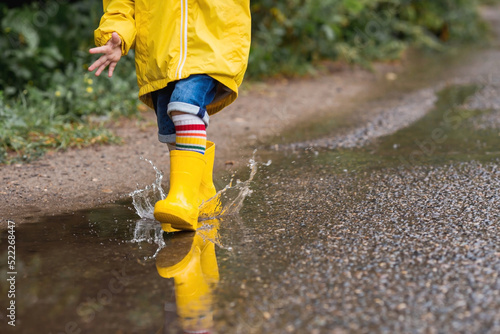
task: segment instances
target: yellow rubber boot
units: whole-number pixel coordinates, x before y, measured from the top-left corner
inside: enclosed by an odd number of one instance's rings
[[[212,141],[207,141],[204,157],[206,164],[202,176],[199,192],[199,197],[200,207],[199,216],[204,218],[216,216],[220,210],[221,206],[220,199],[217,197],[213,198],[217,193],[216,189],[213,182],[213,170],[215,154],[215,145]],[[172,227],[171,224],[163,223],[162,227],[165,232],[178,232],[179,230]]]
[[[217,219],[213,219],[204,222],[204,227],[208,228],[198,232],[199,236],[200,234],[204,240],[204,245],[202,249],[201,256],[201,263],[202,271],[204,275],[206,280],[212,284],[218,283],[219,279],[219,274],[217,260],[216,258],[215,245],[219,238],[218,231],[221,222]]]
[[[170,153],[170,187],[169,192],[166,198],[157,202],[155,206],[154,213],[155,219],[162,223],[162,227],[166,232],[170,228],[195,231],[198,225],[199,206],[201,203],[199,196],[199,191],[202,177],[206,164],[204,156],[196,152],[188,151],[175,150]]]
[[[206,141],[206,148],[204,156],[206,163],[205,169],[204,169],[200,186],[200,197],[203,201],[207,200],[216,195],[216,191],[215,187],[213,183],[213,171],[215,155],[215,144],[210,141]]]
[[[206,166],[204,171],[202,177],[199,194],[201,202],[200,212],[199,216],[204,218],[217,216],[220,210],[221,206],[219,197],[214,197],[217,193],[216,189],[213,182],[213,171],[215,155],[215,145],[212,141],[207,141],[205,155]]]
[[[156,265],[159,275],[165,278],[174,278],[177,309],[178,316],[183,330],[188,331],[205,331],[213,328],[212,296],[211,291],[214,280],[212,277],[206,275],[205,270],[218,273],[218,268],[207,269],[203,264],[203,260],[211,264],[217,266],[215,254],[210,251],[214,244],[209,241],[205,241],[198,233],[194,235],[190,233],[179,233],[172,238],[170,245],[160,251],[156,259]],[[206,259],[209,254],[213,256],[213,259]],[[209,252],[205,254],[208,248]]]

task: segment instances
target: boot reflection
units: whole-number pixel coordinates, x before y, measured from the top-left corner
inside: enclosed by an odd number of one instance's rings
[[[157,256],[156,261],[157,270],[160,276],[166,278],[174,278],[178,320],[182,329],[187,333],[211,333],[213,326],[212,295],[211,291],[219,279],[219,272],[216,257],[214,241],[217,237],[219,221],[214,220],[204,222],[204,226],[196,232],[180,232],[173,235],[166,247],[161,250]]]

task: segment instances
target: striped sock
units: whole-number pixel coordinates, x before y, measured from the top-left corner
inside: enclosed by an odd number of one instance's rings
[[[203,121],[198,116],[190,114],[184,114],[180,115],[173,115],[172,120],[175,126],[176,134],[176,149],[179,150],[192,151],[204,154],[206,147],[206,127]]]

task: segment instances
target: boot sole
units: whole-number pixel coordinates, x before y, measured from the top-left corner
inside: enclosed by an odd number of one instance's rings
[[[162,222],[162,229],[164,225],[170,225],[172,229],[173,228],[178,230],[189,231],[196,231],[197,221],[193,224],[188,221],[170,213],[155,213],[155,217],[158,221]]]

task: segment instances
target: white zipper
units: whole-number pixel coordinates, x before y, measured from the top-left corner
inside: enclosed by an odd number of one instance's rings
[[[179,62],[177,67],[176,74],[177,79],[182,79],[182,70],[185,64],[187,56],[187,35],[188,13],[188,0],[181,0],[181,11],[180,34],[180,47]]]

